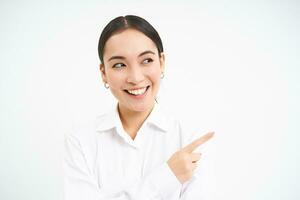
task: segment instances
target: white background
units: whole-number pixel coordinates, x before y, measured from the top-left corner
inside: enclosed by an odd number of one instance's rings
[[[300,172],[299,152],[300,129],[299,125],[300,109],[300,61],[299,57],[300,47],[300,1],[169,1],[164,3],[160,1],[87,1],[7,1],[0,1],[0,194],[0,200],[53,200],[62,199],[62,171],[61,164],[63,145],[63,136],[70,128],[73,122],[88,117],[93,117],[115,103],[110,93],[104,89],[99,75],[97,49],[98,39],[102,29],[113,17],[129,14],[135,14],[144,17],[158,30],[164,43],[166,58],[166,73],[159,97],[160,104],[169,109],[177,112],[180,117],[197,126],[200,134],[213,129],[216,133],[216,176],[217,184],[216,199],[247,200],[293,200],[300,199],[299,184]]]

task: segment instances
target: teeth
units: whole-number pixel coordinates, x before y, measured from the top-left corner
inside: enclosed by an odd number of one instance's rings
[[[140,95],[145,93],[146,89],[146,87],[141,89],[135,90],[126,90],[131,94],[136,95]]]

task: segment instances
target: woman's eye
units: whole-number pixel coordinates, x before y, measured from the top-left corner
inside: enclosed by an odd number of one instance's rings
[[[113,68],[123,68],[121,67],[126,66],[122,63],[117,63],[113,65]]]
[[[143,63],[144,64],[150,63],[154,61],[152,60],[154,59],[148,58],[144,60]]]

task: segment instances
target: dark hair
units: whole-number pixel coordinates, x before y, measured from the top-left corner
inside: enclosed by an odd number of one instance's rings
[[[153,41],[157,47],[159,55],[159,57],[162,55],[160,55],[163,51],[163,47],[161,39],[158,33],[151,24],[144,19],[138,16],[132,15],[126,15],[125,17],[123,16],[116,17],[116,18],[112,20],[106,25],[101,34],[98,45],[98,53],[101,63],[104,64],[103,57],[105,44],[110,37],[115,33],[119,31],[125,30],[131,28],[135,29],[143,33]]]

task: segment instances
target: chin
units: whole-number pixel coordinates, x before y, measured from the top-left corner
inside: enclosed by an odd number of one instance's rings
[[[150,106],[133,106],[131,110],[137,112],[144,112],[149,110],[150,108]]]
[[[152,103],[148,103],[134,104],[130,105],[130,108],[132,111],[139,112],[149,111],[152,107],[154,102]]]

